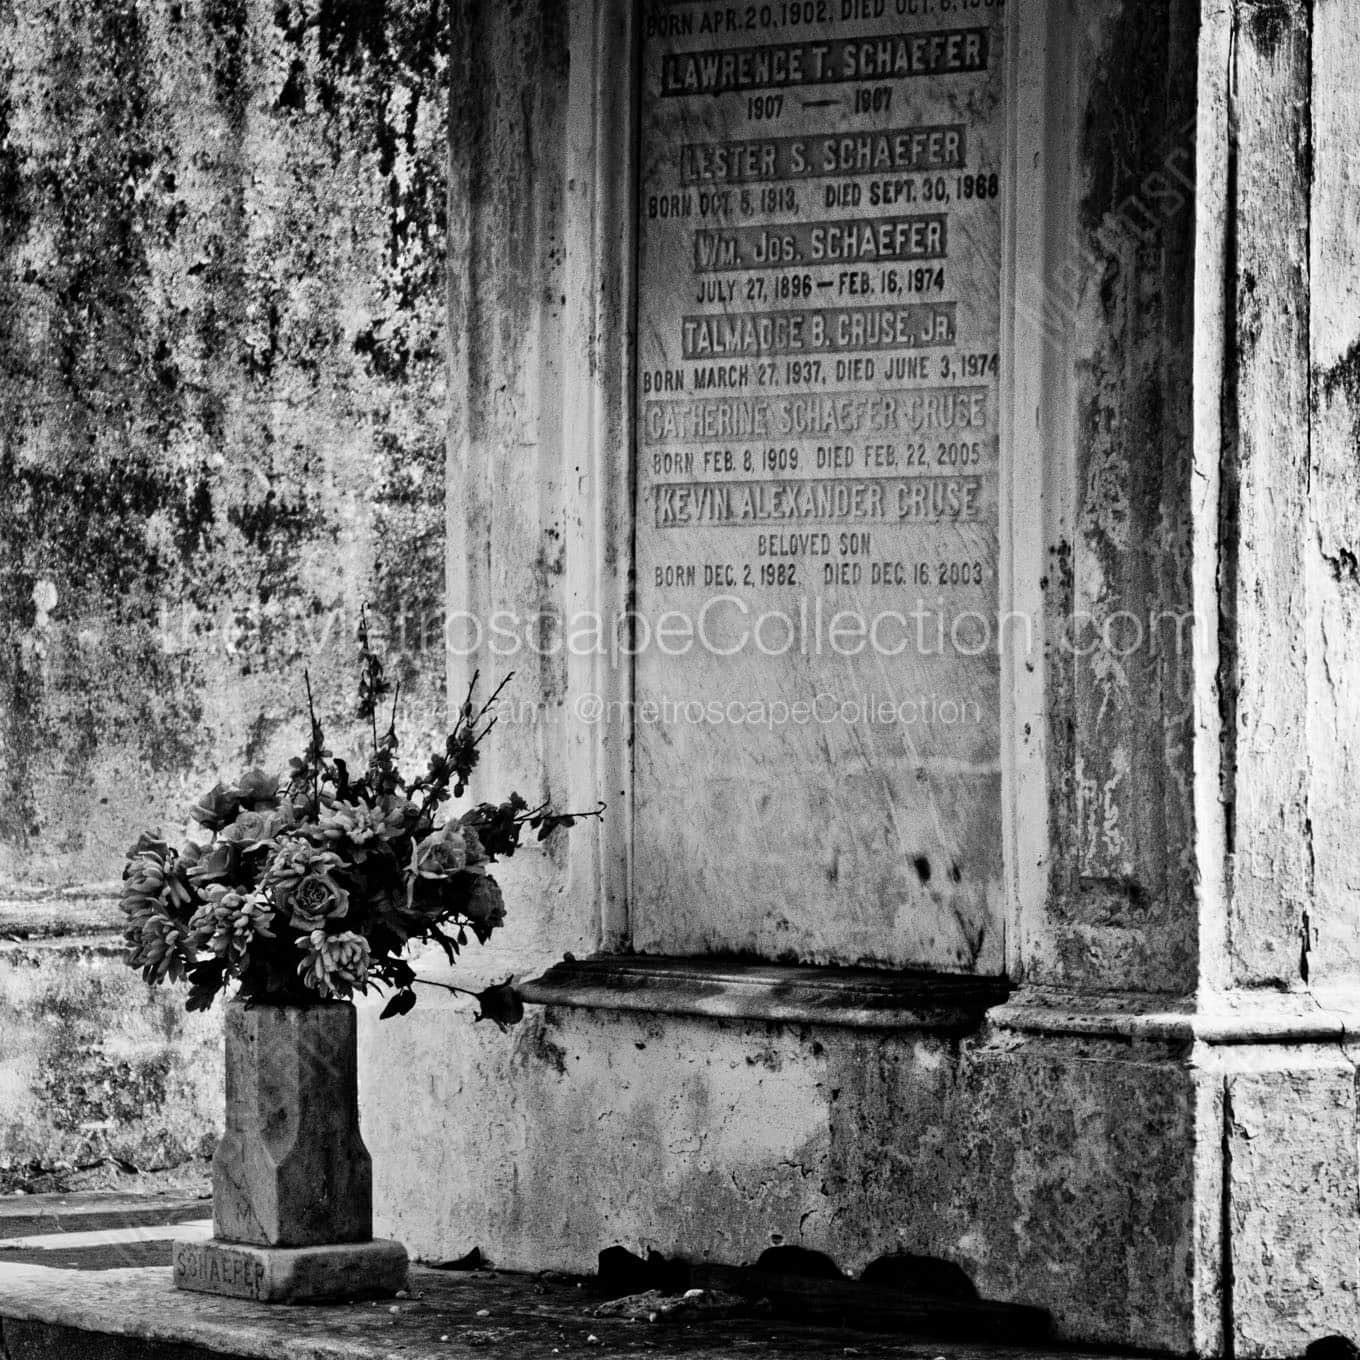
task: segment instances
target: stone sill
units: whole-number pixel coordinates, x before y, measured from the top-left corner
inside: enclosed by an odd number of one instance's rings
[[[1010,985],[1003,979],[837,967],[790,966],[698,957],[604,956],[560,963],[520,987],[527,1002],[544,1005],[752,1021],[933,1032],[955,1035],[977,1031],[988,1009],[1005,1001]]]

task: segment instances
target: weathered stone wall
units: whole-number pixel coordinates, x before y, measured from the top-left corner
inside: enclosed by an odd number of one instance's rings
[[[443,600],[444,272],[447,13],[439,0],[390,7],[350,0],[276,4],[253,0],[8,4],[0,16],[3,214],[0,218],[0,408],[2,644],[0,651],[0,884],[35,886],[116,879],[120,852],[141,825],[181,821],[186,792],[247,762],[272,763],[301,739],[302,668],[309,665],[325,717],[352,704],[353,623],[363,599],[413,637]],[[406,690],[413,727],[439,725],[443,668],[437,657]]]
[[[177,997],[146,1007],[144,987],[105,953],[44,946],[42,936],[116,926],[112,894],[126,846],[148,825],[178,835],[188,803],[216,779],[255,763],[276,768],[305,741],[304,667],[339,755],[354,697],[354,626],[363,600],[390,639],[390,673],[402,680],[405,742],[443,731],[443,661],[438,632],[444,580],[445,279],[448,11],[442,1],[302,0],[18,0],[0,7],[0,884],[22,946],[0,968],[0,1166],[70,1163],[108,1154],[147,1167],[198,1151],[221,1112],[213,1023],[176,1017]]]
[[[113,945],[97,938],[54,938],[0,943],[0,1191],[88,1184],[135,1183],[135,1175],[179,1167],[211,1154],[222,1116],[220,1021],[217,1016],[188,1015],[179,996],[163,990],[148,1003],[144,983],[125,967]]]

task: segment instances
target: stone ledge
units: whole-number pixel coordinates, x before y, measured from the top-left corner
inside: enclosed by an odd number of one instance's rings
[[[74,889],[42,895],[28,894],[0,896],[0,938],[33,943],[48,939],[70,944],[75,937],[117,942],[121,935],[123,918],[119,909],[117,885],[95,885],[89,889]]]
[[[838,967],[786,966],[709,958],[626,956],[608,956],[562,962],[521,986],[525,999],[534,1004],[728,1019],[911,1030],[956,1034],[977,1031],[987,1011],[1005,1000],[1010,988],[1004,979]]]
[[[171,1225],[211,1217],[210,1198],[171,1191],[148,1193],[122,1193],[115,1191],[84,1191],[58,1195],[48,1194],[0,1198],[0,1251],[7,1239],[41,1234],[76,1233],[92,1230]]]
[[[666,1325],[591,1316],[597,1300],[579,1282],[558,1278],[412,1269],[410,1299],[394,1302],[281,1306],[175,1290],[169,1268],[82,1272],[31,1266],[0,1267],[0,1334],[11,1360],[45,1360],[58,1354],[68,1360],[198,1360],[199,1354],[233,1356],[246,1360],[458,1360],[550,1360],[553,1355],[590,1354],[594,1360],[711,1360],[738,1355],[767,1360],[836,1360],[848,1353],[879,1360],[942,1356],[949,1360],[1050,1360],[1057,1352],[801,1325],[768,1318],[739,1318]],[[1062,1349],[1063,1360],[1093,1360],[1094,1353]]]
[[[1244,992],[1195,998],[1159,995],[1083,996],[1024,988],[988,1013],[988,1023],[999,1029],[1028,1034],[1152,1043],[1185,1047],[1201,1044],[1211,1048],[1268,1045],[1338,1044],[1360,1039],[1360,995],[1271,992]]]

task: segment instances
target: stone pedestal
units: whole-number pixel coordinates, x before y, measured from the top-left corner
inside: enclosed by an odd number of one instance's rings
[[[372,1239],[371,1162],[358,1128],[355,1011],[349,1003],[310,1006],[257,1005],[234,1001],[228,1004],[226,1026],[226,1129],[213,1158],[214,1239],[207,1243],[176,1242],[174,1249],[175,1284],[181,1288],[267,1301],[291,1302],[392,1293],[405,1285],[407,1257],[400,1244]]]

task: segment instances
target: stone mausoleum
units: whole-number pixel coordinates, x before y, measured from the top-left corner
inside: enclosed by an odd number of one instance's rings
[[[436,738],[471,677],[513,671],[484,786],[607,812],[505,869],[511,920],[476,967],[524,982],[530,1017],[507,1037],[433,993],[402,1019],[362,1015],[360,1087],[379,1230],[428,1260],[479,1250],[504,1269],[588,1271],[606,1246],[740,1264],[779,1244],[825,1252],[847,1273],[902,1253],[951,1261],[989,1298],[1047,1308],[1062,1339],[1202,1355],[1287,1356],[1327,1332],[1356,1336],[1360,1299],[1360,799],[1360,567],[1360,101],[1360,8],[1344,0],[529,0],[522,3],[324,0],[17,0],[2,15],[3,602],[0,853],[9,944],[0,962],[6,1175],[58,1158],[189,1158],[216,1129],[215,1024],[148,1007],[114,960],[108,899],[125,843],[225,768],[282,761],[303,738],[304,665],[341,745],[359,604],[368,601],[402,685],[405,748]]]

